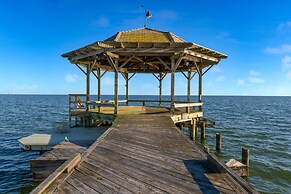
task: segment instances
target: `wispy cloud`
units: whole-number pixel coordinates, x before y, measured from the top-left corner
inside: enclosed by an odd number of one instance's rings
[[[225,77],[224,76],[220,76],[216,78],[216,81],[220,82],[225,80]]]
[[[237,85],[241,85],[239,86],[245,85],[245,80],[243,79],[239,79],[236,81]]]
[[[222,72],[221,68],[217,66],[214,66],[211,71],[215,73],[217,73]]]
[[[282,63],[282,67],[283,71],[285,71],[291,68],[291,57],[287,55],[288,56],[285,56],[281,59]]]
[[[264,79],[257,77],[249,77],[248,80],[250,83],[259,84],[263,83],[266,81]]]
[[[279,47],[268,47],[264,49],[264,52],[268,54],[286,54],[291,53],[291,45],[289,44],[284,44]]]
[[[66,78],[64,78],[66,82],[74,82],[78,81],[79,77],[77,74],[72,74],[68,73],[65,77]]]
[[[110,22],[108,18],[103,16],[101,16],[101,17],[96,20],[95,20],[92,22],[94,26],[101,27],[106,27],[110,26]]]
[[[254,76],[260,76],[260,73],[256,71],[252,70],[249,72],[249,75]]]
[[[291,21],[286,21],[288,22],[283,22],[278,25],[277,30],[277,31],[282,32],[290,31],[291,29]]]

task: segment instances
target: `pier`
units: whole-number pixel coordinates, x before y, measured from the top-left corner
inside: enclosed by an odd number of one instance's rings
[[[38,186],[32,193],[142,193],[255,193],[257,192],[239,177],[230,173],[226,166],[223,168],[210,160],[208,155],[205,153],[184,135],[174,124],[173,120],[168,116],[144,115],[121,115],[116,118],[114,123],[81,157],[76,160],[72,160],[72,164],[61,166],[58,170],[58,176],[52,175]],[[67,172],[68,165],[72,170]]]
[[[202,141],[206,136],[206,120],[203,116],[202,85],[202,78],[213,66],[218,64],[221,59],[226,59],[226,55],[194,43],[185,41],[173,33],[146,28],[142,28],[117,33],[104,41],[99,41],[61,55],[83,72],[86,77],[86,94],[69,94],[69,126],[72,127],[80,125],[86,128],[110,123],[114,124],[82,154],[78,153],[68,159],[37,187],[31,193],[258,193],[215,156],[209,152],[209,147],[205,152],[192,141],[198,136],[198,127],[200,127]],[[135,75],[151,74],[158,80],[158,99],[147,100],[139,99],[131,99],[129,95],[129,82]],[[101,79],[107,73],[114,73],[114,99],[101,99]],[[187,80],[186,88],[188,98],[184,101],[178,101],[175,97],[175,77],[176,73],[181,73]],[[170,74],[170,100],[163,99],[163,79]],[[125,99],[119,99],[119,74],[125,79]],[[191,82],[197,74],[197,101],[192,101],[191,94]],[[91,92],[91,74],[97,79],[97,98],[93,99]],[[185,136],[182,130],[186,123],[190,128],[190,138]],[[24,148],[34,146],[23,143]],[[35,142],[29,138],[24,142]]]

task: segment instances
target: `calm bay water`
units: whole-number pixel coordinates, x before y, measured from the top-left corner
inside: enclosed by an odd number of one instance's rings
[[[210,146],[213,152],[215,148],[215,133],[220,131],[223,135],[223,149],[220,156],[225,162],[232,158],[240,160],[242,147],[250,147],[250,154],[251,176],[247,179],[257,190],[263,193],[291,193],[291,97],[245,97],[205,96],[203,100],[204,116],[216,120],[216,128],[212,129],[207,129],[207,139],[206,143]],[[49,95],[51,96],[37,95],[0,95],[0,162],[0,193],[28,193],[38,182],[33,181],[29,168],[29,160],[38,156],[38,153],[28,152],[21,152],[17,140],[23,137],[36,133],[50,133],[60,126],[67,126],[68,118],[68,97],[65,95],[61,96]],[[158,99],[158,96],[130,96],[130,99]],[[184,100],[187,98],[179,95],[175,100]],[[113,96],[103,96],[103,99],[111,99]]]

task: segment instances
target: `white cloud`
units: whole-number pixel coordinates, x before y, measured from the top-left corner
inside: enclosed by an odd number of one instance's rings
[[[216,78],[216,81],[224,81],[225,79],[225,77],[224,76],[220,76]]]
[[[78,81],[79,77],[77,74],[72,74],[68,73],[65,77],[66,78],[64,78],[66,82],[74,82]]]
[[[110,22],[109,19],[103,16],[100,17],[100,18],[94,21],[93,22],[94,25],[100,27],[106,27],[110,26]]]
[[[291,57],[289,56],[285,56],[281,59],[282,63],[282,69],[285,71],[289,69],[290,67],[291,69]]]
[[[268,54],[284,54],[291,53],[291,45],[289,44],[283,44],[285,45],[281,45],[280,47],[268,47],[264,49],[264,52]]]
[[[281,32],[285,32],[289,30],[291,30],[291,21],[287,21],[289,22],[284,22],[279,24],[277,28],[278,31]]]
[[[238,84],[236,85],[244,85],[245,84],[245,80],[241,79],[238,79],[236,83]]]
[[[260,73],[256,71],[252,70],[248,73],[252,76],[260,76]]]
[[[214,66],[211,71],[217,73],[222,72],[221,68],[216,66]]]
[[[250,83],[253,83],[258,84],[256,83],[260,84],[265,82],[265,80],[261,78],[257,77],[249,77],[248,80]]]

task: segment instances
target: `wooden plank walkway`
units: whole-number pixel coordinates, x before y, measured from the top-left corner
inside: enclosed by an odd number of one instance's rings
[[[175,125],[169,116],[143,115],[123,115],[117,117],[112,127],[107,131],[86,151],[81,160],[74,170],[67,174],[63,174],[59,177],[46,189],[44,193],[248,193],[227,173],[222,173],[211,163],[207,160],[207,156],[200,148],[188,141]]]

